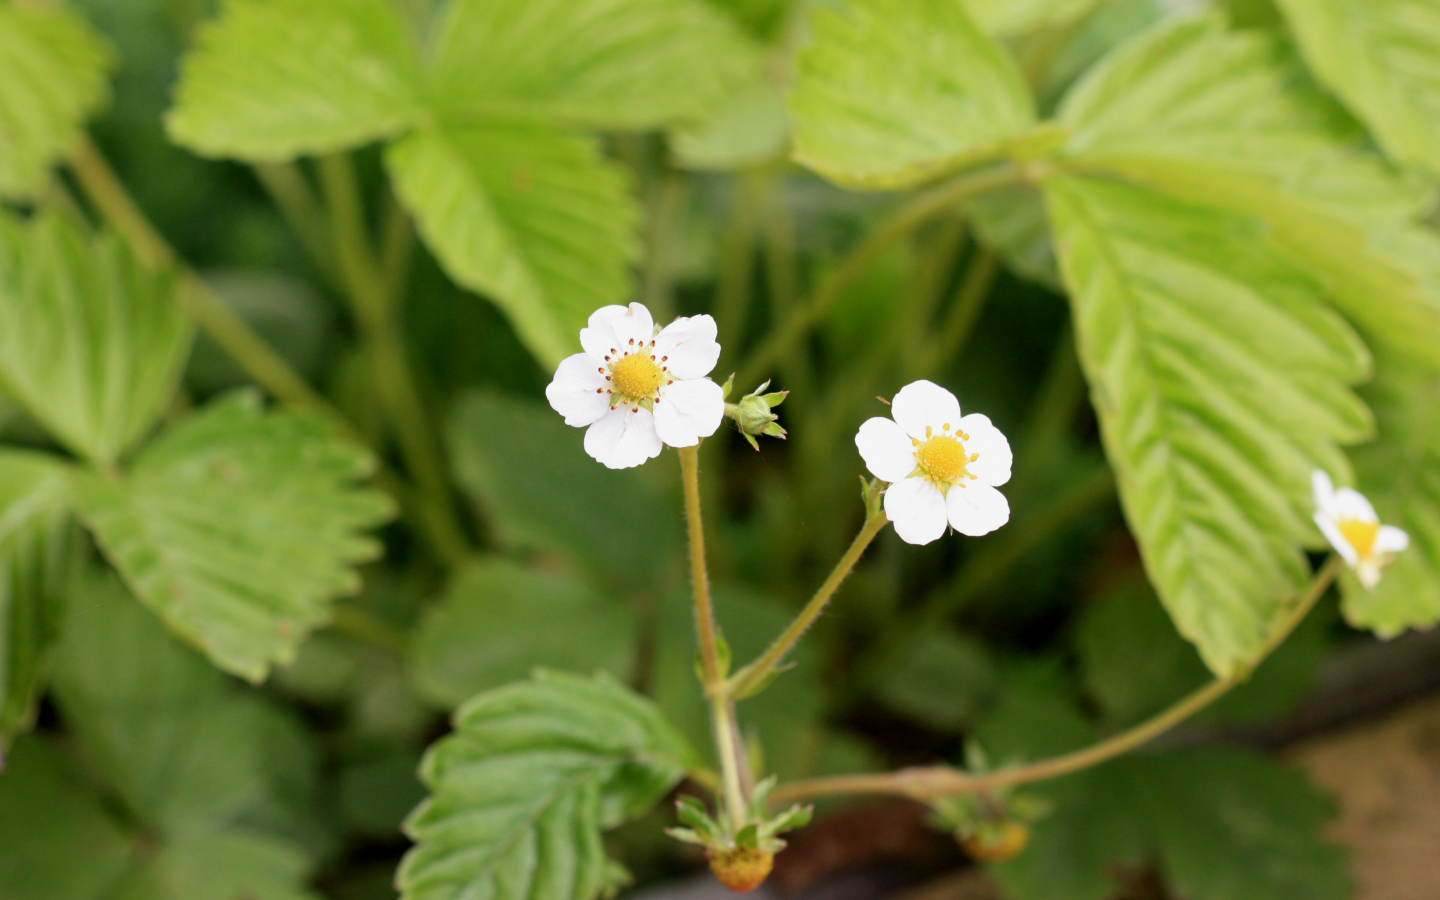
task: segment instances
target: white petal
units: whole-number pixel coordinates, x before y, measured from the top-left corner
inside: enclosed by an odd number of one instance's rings
[[[1330,477],[1324,470],[1317,469],[1312,472],[1312,486],[1314,502],[1317,510],[1329,518],[1334,519],[1338,518],[1338,511],[1336,506],[1334,485]]]
[[[1010,515],[1008,501],[1001,492],[982,482],[977,480],[950,487],[946,499],[946,507],[949,524],[957,531],[968,536],[979,536],[990,533],[1007,523]]]
[[[581,330],[580,337],[581,345],[587,352],[601,360],[615,351],[622,355],[628,351],[633,351],[637,345],[648,344],[653,335],[653,320],[647,308],[639,303],[631,303],[628,307],[613,305],[602,307],[590,316],[587,328]]]
[[[687,447],[696,445],[701,438],[708,437],[716,431],[724,417],[725,403],[723,389],[708,378],[678,380],[660,390],[660,399],[654,404],[654,419],[656,431],[663,442],[673,447]]]
[[[951,392],[929,381],[920,380],[902,388],[892,400],[892,417],[911,437],[922,440],[927,437],[925,430],[928,425],[935,434],[941,434],[943,425],[949,424],[952,429],[959,427],[961,417],[959,402]]]
[[[916,467],[913,445],[900,426],[890,419],[875,417],[862,424],[855,438],[856,445],[868,470],[879,480],[894,483],[906,479]]]
[[[967,465],[967,470],[981,481],[993,487],[1001,486],[1010,480],[1013,456],[1008,440],[984,414],[969,414],[960,419],[959,428],[970,437],[965,442],[966,451],[980,457]]]
[[[1341,488],[1336,491],[1335,497],[1338,514],[1337,518],[1341,520],[1351,519],[1369,523],[1379,522],[1378,516],[1369,500],[1355,490],[1348,488]]]
[[[664,447],[656,432],[651,412],[641,407],[635,411],[623,406],[608,412],[587,429],[583,446],[589,455],[609,468],[622,469],[637,466],[658,455]]]
[[[893,484],[884,492],[884,508],[887,516],[894,524],[897,535],[906,542],[919,545],[927,544],[937,539],[944,533],[946,525],[945,500],[938,487],[925,478],[905,478]]]
[[[1410,543],[1408,533],[1396,527],[1386,525],[1379,529],[1374,546],[1374,552],[1378,554],[1390,554],[1402,552],[1408,548]]]
[[[657,358],[666,358],[663,364],[676,378],[689,380],[703,377],[711,372],[718,361],[721,349],[716,341],[717,327],[713,318],[707,314],[693,317],[678,318],[655,336]]]
[[[585,352],[568,357],[560,363],[552,380],[545,392],[550,405],[563,416],[567,425],[582,427],[592,424],[607,412],[612,397],[604,392],[606,385],[605,376],[599,372],[596,362]]]
[[[1339,530],[1334,521],[1320,512],[1313,513],[1313,519],[1325,538],[1350,566],[1355,567],[1359,561],[1358,553],[1355,549]]]

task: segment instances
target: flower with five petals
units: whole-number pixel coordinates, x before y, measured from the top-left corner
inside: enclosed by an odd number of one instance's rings
[[[649,310],[640,303],[606,306],[593,313],[579,335],[583,351],[562,360],[546,392],[547,399],[569,426],[588,427],[583,444],[587,453],[610,469],[631,468],[659,455],[664,445],[686,448],[715,433],[725,415],[723,389],[705,376],[716,366],[720,352],[715,321],[708,315],[679,318],[664,328],[656,330]]]
[[[1012,454],[1006,437],[981,413],[961,417],[959,402],[951,392],[923,379],[900,389],[890,406],[893,420],[880,417],[868,419],[856,435],[856,445],[870,473],[891,485],[884,492],[884,510],[902,539],[913,544],[927,544],[942,536],[947,524],[964,535],[983,536],[1008,522],[1008,500],[996,489],[1011,477]]]

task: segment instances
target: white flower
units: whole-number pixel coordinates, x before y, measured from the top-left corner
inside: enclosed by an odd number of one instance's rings
[[[1329,475],[1317,469],[1312,475],[1315,506],[1314,520],[1326,539],[1355,571],[1358,579],[1365,588],[1371,589],[1379,582],[1383,568],[1393,560],[1394,555],[1408,547],[1410,538],[1402,529],[1381,524],[1371,503],[1361,494],[1350,488],[1335,489]]]
[[[884,510],[902,539],[913,544],[927,544],[943,535],[947,523],[962,534],[979,537],[1007,523],[1010,511],[1006,498],[995,488],[1006,483],[1011,475],[1012,454],[1006,437],[981,413],[961,417],[959,403],[952,393],[924,379],[904,387],[894,397],[891,408],[893,420],[877,417],[863,423],[855,441],[870,473],[891,485],[884,493]]]
[[[691,447],[715,432],[724,418],[724,396],[721,387],[705,377],[716,365],[720,352],[715,321],[708,315],[677,319],[657,333],[647,307],[635,302],[627,306],[610,305],[593,312],[578,338],[584,351],[562,360],[545,394],[551,405],[573,427],[588,427],[583,443],[587,453],[610,469],[635,467],[660,454],[663,445]]]

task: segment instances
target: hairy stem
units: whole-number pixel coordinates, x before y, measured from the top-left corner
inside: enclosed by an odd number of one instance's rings
[[[1304,594],[1282,615],[1260,653],[1246,666],[1231,676],[1214,680],[1152,718],[1124,732],[1080,750],[1030,764],[976,775],[948,767],[920,767],[889,773],[842,776],[801,781],[777,787],[771,796],[774,803],[781,804],[832,794],[899,794],[923,801],[949,795],[969,793],[1051,779],[1098,765],[1139,747],[1170,730],[1247,680],[1256,667],[1277,649],[1307,615],[1333,582],[1341,565],[1340,557],[1332,555],[1317,573]]]
[[[868,518],[848,549],[811,599],[792,622],[761,656],[738,672],[730,680],[726,691],[731,697],[743,698],[763,682],[820,615],[844,579],[848,576],[873,539],[889,521],[883,512],[878,512],[875,516]]]
[[[971,197],[1020,182],[1023,176],[1021,169],[1014,164],[1005,163],[964,173],[917,196],[898,210],[868,237],[848,253],[827,279],[818,286],[807,304],[799,306],[751,355],[739,383],[748,384],[761,378],[779,358],[791,350],[823,317],[838,298],[845,287],[865,271],[871,263],[887,250],[934,216]]]
[[[333,243],[324,211],[299,166],[294,163],[260,163],[253,166],[254,173],[328,286],[338,293],[344,288],[333,253]]]
[[[694,594],[697,636],[700,652],[704,692],[711,709],[712,731],[721,768],[724,803],[733,826],[738,829],[743,823],[746,807],[741,779],[739,745],[733,707],[726,690],[725,674],[722,670],[718,652],[706,561],[700,494],[698,463],[698,445],[678,450],[681,466],[683,491],[689,537],[692,584]]]

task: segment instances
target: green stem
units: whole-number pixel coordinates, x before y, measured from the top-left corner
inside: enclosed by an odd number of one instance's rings
[[[733,708],[726,690],[725,676],[719,658],[706,561],[698,469],[698,445],[678,449],[681,466],[683,491],[689,537],[692,586],[694,594],[697,636],[700,652],[704,692],[711,711],[712,732],[721,769],[724,803],[734,828],[741,827],[747,806],[742,788],[738,737]]]
[[[340,293],[343,287],[333,252],[333,243],[324,212],[300,168],[295,163],[262,163],[252,166],[255,174],[328,286]]]
[[[768,338],[751,354],[740,383],[758,382],[776,361],[794,348],[826,314],[845,288],[887,250],[934,216],[971,197],[1021,182],[1023,171],[1011,162],[993,166],[964,173],[945,183],[922,193],[903,206],[849,253],[826,279],[817,287],[810,300],[771,332]]]
[[[999,261],[993,250],[978,244],[936,340],[930,343],[924,352],[915,355],[906,380],[933,373],[936,369],[952,361],[963,348],[974,328],[999,271]]]
[[[731,360],[739,350],[752,293],[755,255],[754,246],[756,223],[759,217],[759,200],[763,187],[763,174],[748,169],[733,180],[731,194],[731,206],[721,252],[722,265],[716,290],[715,315],[720,331],[720,344],[729,351]]]
[[[759,187],[762,193],[762,247],[767,288],[775,321],[787,322],[796,314],[799,298],[799,278],[794,227],[783,193],[783,178],[773,170],[766,173]],[[797,342],[789,353],[778,360],[779,373],[784,379],[786,387],[802,394],[810,394],[810,360],[805,344]],[[743,382],[742,386],[749,391],[751,382]]]
[[[771,800],[778,805],[825,795],[844,794],[899,794],[923,801],[949,795],[971,793],[1046,780],[1087,769],[1138,748],[1171,729],[1248,680],[1254,669],[1278,648],[1307,615],[1332,583],[1342,565],[1339,556],[1332,556],[1316,574],[1306,592],[1277,623],[1264,647],[1250,663],[1231,676],[1214,680],[1152,718],[1124,732],[1077,751],[1030,764],[981,774],[973,774],[948,767],[920,767],[889,773],[852,775],[802,781],[776,787]]]
[[[743,698],[759,687],[820,615],[842,582],[849,574],[874,538],[889,521],[882,511],[867,520],[845,553],[811,599],[791,623],[760,657],[735,674],[729,681],[726,691],[730,697]]]
[[[321,412],[338,423],[344,418],[317,393],[237,315],[187,268],[180,268],[178,297],[202,329],[218,344],[259,384],[273,395],[289,405]],[[91,201],[113,228],[125,237],[143,261],[154,268],[178,265],[176,255],[143,214],[94,145],[83,139],[69,158],[69,167]]]
[[[450,492],[447,466],[426,414],[423,399],[415,383],[397,322],[395,297],[390,293],[389,280],[376,266],[355,173],[348,155],[334,154],[320,160],[321,180],[330,217],[330,228],[350,304],[369,348],[374,389],[393,431],[401,453],[420,494],[424,514],[439,539],[435,548],[446,565],[456,565],[469,554],[469,543],[458,520]]]

